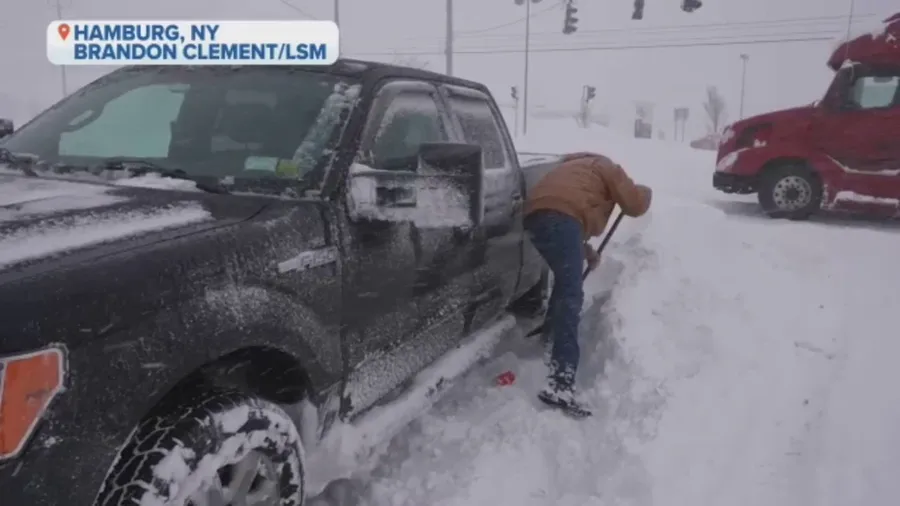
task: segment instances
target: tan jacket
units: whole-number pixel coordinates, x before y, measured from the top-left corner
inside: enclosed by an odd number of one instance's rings
[[[563,157],[562,163],[544,176],[530,191],[525,206],[525,215],[541,210],[552,210],[574,217],[581,223],[585,239],[598,236],[602,233],[616,204],[619,205],[625,215],[635,217],[640,216],[647,212],[650,204],[650,192],[648,188],[636,185],[620,166],[604,156],[591,153],[574,153]]]

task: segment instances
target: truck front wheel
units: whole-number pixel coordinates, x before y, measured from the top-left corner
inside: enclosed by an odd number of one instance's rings
[[[188,395],[143,421],[123,449],[108,476],[96,502],[96,506],[156,505],[201,506],[299,506],[303,504],[304,488],[303,452],[299,435],[290,417],[276,404],[237,391],[199,391]]]
[[[823,192],[822,184],[818,176],[810,169],[801,165],[790,164],[775,167],[766,171],[761,175],[758,189],[758,201],[764,212],[772,218],[785,218],[793,220],[802,220],[807,219],[819,210]]]

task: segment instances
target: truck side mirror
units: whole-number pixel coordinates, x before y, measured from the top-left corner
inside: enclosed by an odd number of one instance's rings
[[[410,168],[409,160],[400,160],[396,165],[388,163],[392,170],[378,170],[356,164],[350,168],[348,198],[350,217],[355,220],[365,220],[379,222],[411,222],[423,228],[442,227],[470,228],[479,226],[483,220],[483,168],[481,147],[476,145],[453,143],[425,143],[420,146],[415,161]]]
[[[14,132],[14,122],[10,119],[0,118],[0,139],[1,139],[10,135]]]

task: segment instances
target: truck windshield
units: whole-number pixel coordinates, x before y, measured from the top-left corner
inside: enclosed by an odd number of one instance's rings
[[[46,111],[0,144],[11,152],[35,155],[46,162],[77,166],[103,165],[106,160],[125,159],[181,171],[190,176],[294,178],[310,178],[327,163],[360,87],[350,79],[326,73],[293,68],[267,67],[224,68],[220,67],[144,67],[119,70],[87,86]]]

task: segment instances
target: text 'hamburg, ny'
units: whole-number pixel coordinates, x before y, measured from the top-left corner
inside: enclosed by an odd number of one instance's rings
[[[340,39],[337,24],[329,21],[55,21],[47,27],[47,58],[54,65],[271,65],[331,65],[338,59]]]

